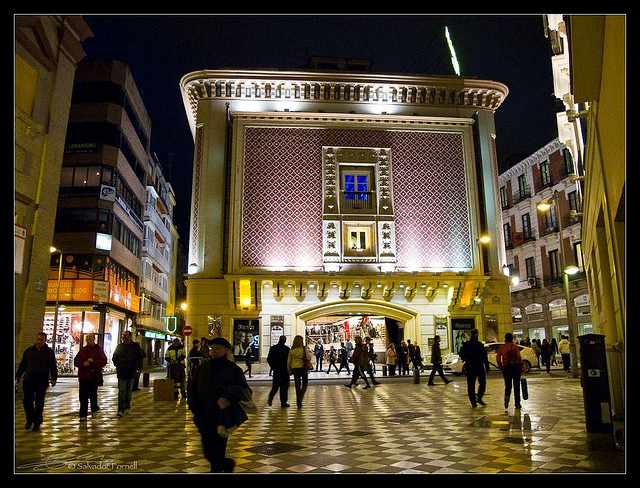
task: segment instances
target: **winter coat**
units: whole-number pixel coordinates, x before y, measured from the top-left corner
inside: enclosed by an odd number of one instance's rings
[[[442,362],[442,356],[440,348],[439,342],[434,341],[432,345],[431,354],[431,363],[434,365],[440,365]]]
[[[300,347],[294,348],[289,351],[287,369],[290,371],[294,369],[304,368],[303,358],[303,354],[306,354],[307,360],[311,357],[308,350],[304,347]]]
[[[558,349],[561,355],[562,354],[570,354],[570,343],[567,339],[563,339],[559,341],[558,345]]]
[[[541,347],[541,355],[544,361],[545,360],[551,357],[552,353],[552,348],[550,343],[545,344],[543,343]]]
[[[501,346],[497,353],[496,357],[498,365],[501,369],[511,366],[517,366],[522,367],[522,360],[518,346],[512,342],[508,342]]]
[[[355,347],[351,360],[353,364],[362,368],[367,368],[369,364],[369,356],[368,351],[365,345],[363,345]]]
[[[188,394],[188,405],[193,414],[194,422],[202,432],[210,432],[212,426],[221,435],[225,436],[230,431],[247,420],[247,416],[239,402],[250,399],[252,395],[251,390],[247,384],[242,369],[232,362],[225,358],[211,358],[205,360],[195,371],[189,383]],[[225,398],[232,404],[228,407],[221,410],[217,403],[220,398]]]
[[[116,367],[117,377],[119,379],[131,379],[135,376],[137,372],[143,369],[143,361],[144,355],[140,346],[138,343],[132,341],[127,343],[122,343],[118,345],[113,355],[112,360]]]
[[[289,347],[283,344],[276,344],[270,348],[267,358],[267,362],[274,371],[286,372],[288,368],[288,359],[290,351]]]
[[[52,382],[57,382],[57,366],[55,356],[52,349],[45,343],[40,350],[35,345],[31,346],[24,351],[22,359],[15,377],[20,378],[24,373],[24,380],[30,382],[47,385],[50,377]]]
[[[101,380],[102,374],[102,369],[107,363],[107,359],[105,354],[101,347],[97,344],[90,346],[88,345],[82,348],[74,358],[74,364],[78,369],[78,377],[79,381],[91,380],[97,382]],[[84,363],[90,359],[92,360],[89,366],[85,366]]]
[[[386,361],[388,365],[395,365],[397,361],[397,354],[394,349],[390,348],[387,348],[386,352],[387,356],[387,361]]]
[[[314,348],[314,353],[316,357],[322,356],[324,352],[324,347],[320,344],[316,344]]]
[[[489,367],[488,355],[484,346],[479,340],[470,340],[465,342],[464,342],[459,354],[464,362],[466,370],[469,372],[482,372],[483,370],[488,371]]]
[[[341,364],[342,363],[346,363],[348,360],[348,353],[346,347],[341,347],[339,351],[339,356]]]

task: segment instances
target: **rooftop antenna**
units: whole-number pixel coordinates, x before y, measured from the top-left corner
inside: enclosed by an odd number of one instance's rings
[[[447,26],[445,26],[445,36],[447,40],[448,45],[451,56],[452,65],[457,76],[461,76],[459,63],[456,54]]]

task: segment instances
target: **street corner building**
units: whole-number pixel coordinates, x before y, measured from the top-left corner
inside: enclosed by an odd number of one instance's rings
[[[498,82],[456,77],[410,76],[311,71],[252,71],[205,70],[186,74],[179,84],[195,144],[187,287],[188,321],[196,337],[223,335],[233,344],[236,359],[242,359],[250,344],[263,364],[269,348],[284,333],[290,344],[294,335],[302,335],[307,343],[323,342],[325,349],[358,335],[372,337],[380,361],[387,343],[411,339],[428,356],[434,335],[440,335],[443,352],[455,352],[474,326],[484,341],[496,340],[512,328],[509,280],[505,275],[506,261],[498,185],[494,114],[509,93],[506,86]]]

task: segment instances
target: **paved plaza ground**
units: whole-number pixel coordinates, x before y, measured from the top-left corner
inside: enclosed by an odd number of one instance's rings
[[[281,409],[277,397],[272,408],[266,405],[269,387],[265,381],[250,382],[259,411],[231,435],[227,452],[237,463],[236,473],[523,473],[624,472],[624,452],[610,448],[594,447],[585,430],[580,382],[556,370],[552,375],[537,373],[529,375],[530,398],[517,415],[512,406],[506,415],[502,406],[503,382],[496,372],[491,374],[485,399],[487,406],[471,409],[467,398],[465,377],[459,377],[446,387],[438,377],[435,386],[427,386],[425,377],[418,386],[410,378],[398,379],[380,378],[382,384],[369,390],[344,388],[343,381],[327,381],[325,373],[313,373],[325,380],[311,381],[302,410],[296,410],[294,387],[290,388],[290,409]],[[152,387],[134,393],[131,412],[122,419],[116,417],[117,390],[114,376],[108,376],[99,392],[101,411],[83,425],[79,421],[76,379],[64,378],[47,395],[44,423],[38,433],[23,430],[25,420],[20,398],[16,398],[15,459],[16,472],[82,472],[205,473],[210,469],[202,454],[200,438],[185,402],[154,402]]]

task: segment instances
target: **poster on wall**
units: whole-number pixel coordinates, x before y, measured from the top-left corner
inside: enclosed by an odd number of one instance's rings
[[[245,361],[247,354],[251,354],[255,362],[259,359],[259,346],[260,342],[259,329],[259,319],[234,319],[233,342],[233,353],[237,361]]]
[[[452,352],[459,354],[462,344],[470,339],[471,335],[471,330],[475,328],[475,322],[473,318],[451,318],[453,348]]]
[[[498,326],[497,317],[494,315],[485,315],[485,326],[484,341],[485,343],[498,342]]]
[[[284,315],[272,315],[270,318],[271,341],[270,345],[272,346],[277,344],[280,338],[284,333]]]
[[[441,350],[448,349],[449,346],[448,341],[449,334],[448,333],[448,319],[446,316],[442,317],[434,316],[435,334],[440,337],[440,346]]]

